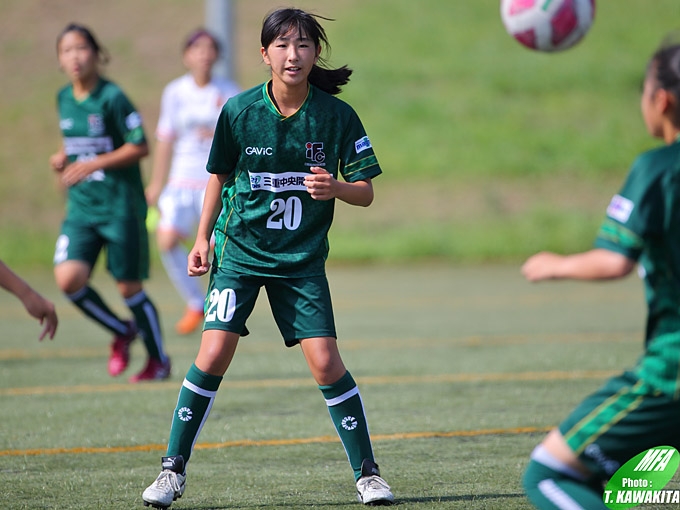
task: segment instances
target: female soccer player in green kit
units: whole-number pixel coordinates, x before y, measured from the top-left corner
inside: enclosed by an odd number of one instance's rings
[[[648,65],[641,100],[642,117],[650,134],[664,141],[665,145],[642,154],[635,160],[625,183],[609,204],[606,217],[595,242],[595,248],[587,252],[565,256],[543,252],[528,259],[521,270],[528,280],[565,279],[593,280],[625,277],[638,264],[644,277],[648,307],[645,350],[635,367],[608,381],[604,386],[584,400],[532,453],[523,481],[528,498],[540,509],[606,509],[603,499],[603,482],[609,479],[621,465],[636,455],[656,446],[680,446],[680,248],[680,45],[663,45],[652,57]]]
[[[213,403],[218,387],[233,357],[240,336],[261,287],[265,287],[273,314],[287,347],[299,345],[324,398],[351,465],[360,501],[372,505],[392,503],[393,496],[375,464],[362,401],[355,381],[345,367],[338,350],[331,300],[324,266],[328,251],[327,233],[331,225],[335,198],[352,205],[367,206],[374,200],[371,179],[381,173],[370,142],[356,113],[349,105],[334,97],[352,74],[348,68],[328,69],[317,65],[326,36],[316,17],[298,9],[279,9],[264,19],[261,36],[261,57],[271,69],[271,81],[229,99],[219,118],[207,167],[210,174],[196,241],[189,255],[188,272],[196,276],[212,273],[206,300],[205,324],[199,352],[183,383],[174,414],[166,456],[162,460],[163,472],[143,493],[143,502],[156,508],[166,508],[184,492],[186,464]],[[208,258],[210,239],[214,228],[216,243],[212,270]]]
[[[60,66],[71,82],[58,92],[59,123],[63,137],[62,148],[50,158],[50,163],[67,189],[66,215],[56,246],[54,258],[56,283],[72,303],[90,318],[114,334],[108,368],[110,375],[119,376],[129,364],[129,345],[140,333],[149,355],[145,369],[130,378],[131,382],[168,378],[170,371],[170,361],[163,351],[160,321],[155,307],[143,289],[142,280],[148,277],[149,265],[148,237],[145,224],[147,209],[141,177],[139,161],[149,153],[139,114],[120,88],[100,75],[99,64],[106,61],[106,55],[90,30],[82,25],[69,24],[57,38],[57,53]],[[107,269],[115,279],[119,290],[135,320],[125,321],[118,317],[89,284],[92,270],[103,247],[107,253]]]

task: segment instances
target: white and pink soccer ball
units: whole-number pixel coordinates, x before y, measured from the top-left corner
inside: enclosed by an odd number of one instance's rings
[[[571,47],[580,41],[591,27],[595,13],[595,0],[501,0],[501,17],[507,32],[523,45],[534,50],[548,52],[562,51]]]

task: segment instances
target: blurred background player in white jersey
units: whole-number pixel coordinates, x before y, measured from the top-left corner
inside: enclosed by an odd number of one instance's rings
[[[176,331],[180,334],[190,334],[202,324],[205,290],[198,279],[189,277],[187,271],[188,250],[182,244],[184,240],[193,237],[201,212],[205,187],[209,177],[206,167],[216,122],[222,107],[228,98],[241,92],[235,83],[212,75],[213,67],[219,56],[219,44],[216,38],[205,29],[199,28],[188,35],[183,48],[183,63],[189,72],[167,84],[163,92],[157,129],[152,175],[145,192],[149,206],[158,207],[160,218],[156,228],[156,236],[161,259],[169,277],[186,304],[185,314],[176,324]]]

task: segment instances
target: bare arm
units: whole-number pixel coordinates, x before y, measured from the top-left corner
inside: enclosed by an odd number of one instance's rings
[[[620,278],[630,273],[635,265],[635,261],[615,252],[603,249],[594,249],[585,252],[569,255],[560,255],[549,252],[541,252],[529,258],[522,267],[522,274],[530,281],[537,281],[549,279],[564,279],[595,280]]]
[[[113,169],[130,165],[138,161],[147,156],[149,152],[148,145],[145,143],[139,145],[130,143],[129,142],[110,152],[101,154],[90,160],[84,161],[75,161],[64,168],[62,176],[62,181],[66,186],[71,186],[79,182],[98,169]]]
[[[337,198],[351,205],[362,206],[367,207],[373,202],[374,195],[371,178],[354,182],[342,182],[336,179],[329,173],[321,167],[311,167],[312,174],[304,178],[305,185],[312,198],[316,200],[328,200]]]
[[[4,262],[0,261],[0,286],[16,296],[23,304],[29,314],[39,320],[40,324],[44,324],[44,328],[38,340],[42,340],[47,334],[51,340],[57,330],[58,320],[53,303],[46,299],[32,288],[29,284],[11,270]]]
[[[147,202],[151,207],[157,205],[158,199],[167,181],[172,159],[173,142],[164,141],[158,140],[154,148],[153,166],[150,181],[145,191]]]
[[[222,189],[226,180],[226,175],[222,174],[212,174],[207,184],[201,216],[199,222],[195,244],[188,256],[188,274],[191,276],[200,276],[206,273],[210,268],[210,263],[208,257],[210,245],[210,241],[216,221],[222,209],[222,202],[221,197]]]

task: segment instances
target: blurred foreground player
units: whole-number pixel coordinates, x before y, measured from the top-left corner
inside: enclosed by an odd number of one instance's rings
[[[523,479],[526,494],[535,506],[543,510],[554,509],[587,510],[606,509],[603,500],[604,483],[629,459],[650,448],[665,445],[680,449],[680,263],[680,45],[664,45],[653,55],[647,67],[641,101],[642,116],[650,134],[664,142],[664,146],[643,153],[636,159],[622,188],[609,205],[606,218],[598,234],[593,251],[565,256],[544,252],[528,259],[521,270],[528,280],[565,279],[591,280],[621,278],[630,273],[637,263],[645,281],[648,311],[644,353],[635,367],[608,381],[597,391],[588,397],[534,449]]]

